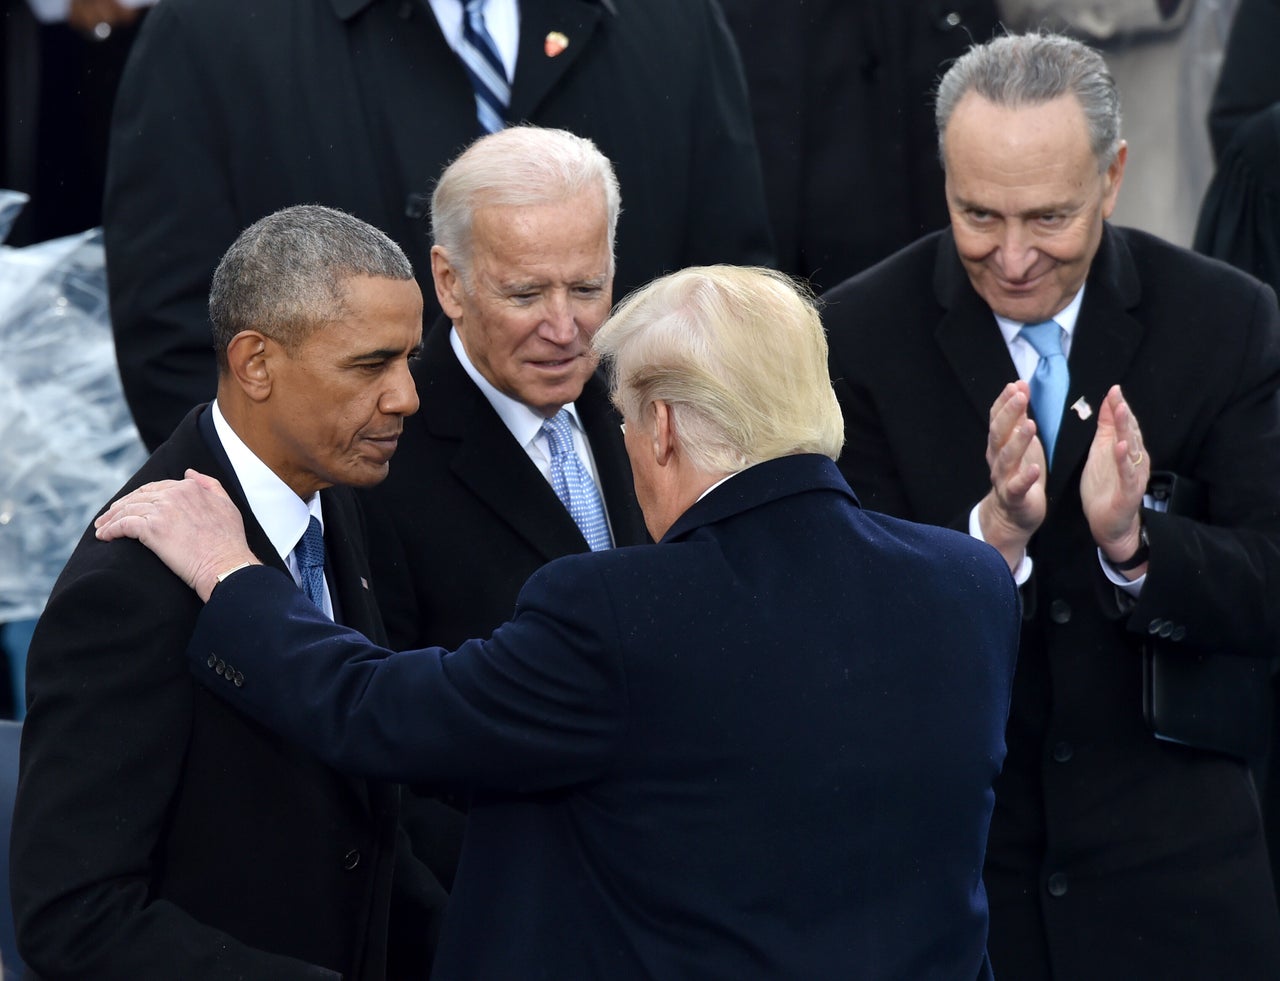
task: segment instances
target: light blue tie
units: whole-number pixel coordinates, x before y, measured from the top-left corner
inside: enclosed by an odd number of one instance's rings
[[[1061,327],[1053,320],[1026,325],[1018,333],[1028,341],[1040,356],[1030,383],[1031,405],[1047,461],[1051,462],[1065,404],[1069,383],[1068,364],[1061,345]]]
[[[596,551],[611,548],[611,541],[607,521],[598,488],[574,450],[571,427],[571,418],[567,410],[562,408],[553,418],[542,423],[542,432],[547,438],[551,449],[550,474],[552,487],[580,529],[591,550]]]
[[[504,128],[506,111],[510,100],[510,87],[505,68],[494,41],[486,27],[482,7],[486,0],[462,0],[464,9],[463,32],[459,43],[458,52],[475,91],[478,121],[485,132],[492,133]]]
[[[322,529],[317,517],[311,516],[307,529],[293,551],[299,567],[302,590],[319,609],[324,610],[324,571],[325,555]]]

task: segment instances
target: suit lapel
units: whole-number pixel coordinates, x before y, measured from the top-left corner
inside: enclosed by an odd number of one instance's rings
[[[198,423],[202,444],[212,465],[209,471],[221,471],[221,475],[214,472],[241,513],[243,519],[247,544],[260,561],[289,575],[287,566],[254,516],[235,473],[213,427],[211,413],[202,410]],[[343,570],[352,568],[347,559],[347,554],[351,547],[347,534],[339,531],[334,561],[340,593],[340,602],[347,611],[358,604],[358,598],[352,594],[348,584],[349,577]],[[371,812],[370,784],[362,779],[337,774],[336,778],[348,787],[365,812]],[[342,528],[343,518],[340,507],[337,517],[338,528]],[[331,547],[330,536],[326,528],[326,551]],[[349,623],[354,627],[369,635],[360,624]],[[330,517],[326,511],[326,522]],[[364,575],[367,582],[367,570]]]
[[[205,406],[198,410],[200,414],[197,423],[202,446],[211,465],[208,470],[198,465],[194,469],[216,476],[242,515],[247,543],[250,549],[262,563],[289,574],[287,566],[254,516],[237,476],[223,447],[216,434],[211,411]]]
[[[449,323],[442,320],[431,330],[425,342],[418,387],[421,403],[418,417],[431,434],[456,443],[450,462],[450,469],[476,499],[548,561],[559,556],[588,550],[587,542],[548,483],[456,359],[449,343]]]
[[[388,151],[378,155],[376,172],[386,201],[386,214],[395,220],[397,227],[384,229],[404,245],[414,263],[425,290],[430,290],[429,234],[424,221],[429,212],[430,191],[445,162],[450,161],[481,133],[475,111],[474,92],[459,58],[447,43],[427,3],[373,3],[362,11],[353,11],[346,28],[349,54],[367,129],[366,137]]]
[[[583,53],[592,35],[601,25],[602,20],[615,15],[601,3],[582,0],[525,0],[521,3],[519,48],[508,116],[512,123],[524,121],[532,115],[549,92]],[[557,54],[549,56],[546,46],[548,36],[554,33],[562,35],[569,43]]]
[[[934,280],[935,294],[945,311],[935,331],[935,338],[941,352],[954,374],[972,409],[985,423],[989,416],[991,405],[1007,383],[1017,380],[1017,372],[991,310],[974,290],[958,258],[950,231],[939,237]]]
[[[1056,498],[1077,473],[1086,457],[1096,431],[1096,412],[1110,386],[1124,376],[1135,355],[1144,329],[1128,312],[1140,296],[1139,280],[1130,255],[1122,240],[1108,226],[1088,280],[1068,360],[1070,383],[1053,464],[1049,474],[1048,489],[1051,497]],[[1087,420],[1071,408],[1081,399],[1090,407]]]
[[[633,478],[620,429],[620,421],[609,400],[605,383],[597,373],[588,382],[575,404],[589,439],[616,547],[649,543],[650,539],[635,497]]]
[[[322,492],[325,521],[325,542],[332,574],[331,588],[336,592],[342,623],[359,631],[375,643],[385,644],[386,640],[369,585],[369,572],[354,499],[348,489],[335,487]]]

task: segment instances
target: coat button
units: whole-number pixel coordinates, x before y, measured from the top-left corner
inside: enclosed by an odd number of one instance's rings
[[[1071,619],[1072,613],[1071,607],[1067,601],[1060,599],[1054,599],[1050,605],[1050,619],[1057,624],[1067,624]]]
[[[222,659],[218,659],[215,667],[215,671],[220,677],[224,674],[226,667],[225,661]]]
[[[243,687],[244,677],[241,671],[237,670],[234,675],[234,685],[237,687]]]
[[[352,849],[344,855],[343,864],[344,870],[351,871],[357,867],[360,861],[360,852],[356,849]]]
[[[1059,741],[1053,748],[1052,756],[1055,761],[1059,763],[1065,763],[1071,760],[1073,755],[1073,747],[1068,741]]]
[[[1152,635],[1158,635],[1166,621],[1161,618],[1153,618],[1148,625],[1148,632]]]
[[[216,664],[217,659],[215,654],[210,654],[207,660],[207,667],[214,668]]]
[[[1186,629],[1184,625],[1179,625],[1171,631],[1170,639],[1176,642],[1181,641],[1186,637]]]
[[[1050,895],[1056,898],[1060,898],[1067,893],[1068,887],[1067,876],[1062,873],[1053,873],[1048,877],[1047,884],[1047,889]]]
[[[1175,625],[1170,621],[1166,620],[1161,625],[1158,631],[1158,636],[1163,639],[1168,639],[1174,633]]]

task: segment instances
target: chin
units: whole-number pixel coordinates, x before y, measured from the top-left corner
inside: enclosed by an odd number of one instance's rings
[[[349,470],[341,475],[341,479],[335,483],[345,486],[363,488],[375,486],[386,478],[389,472],[389,463],[371,463],[370,464]]]

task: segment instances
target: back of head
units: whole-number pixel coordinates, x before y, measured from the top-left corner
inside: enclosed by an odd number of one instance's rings
[[[303,205],[286,208],[264,217],[245,229],[223,256],[214,273],[210,291],[209,311],[220,372],[227,369],[227,346],[238,333],[252,328],[282,344],[288,350],[294,349],[316,328],[340,319],[344,311],[344,282],[355,275],[401,280],[413,280],[413,269],[400,247],[378,229],[342,211],[317,205]]]
[[[517,125],[477,139],[444,170],[433,192],[431,212],[433,243],[443,249],[464,283],[469,286],[473,216],[477,207],[517,207],[556,203],[596,188],[604,195],[608,219],[608,237],[611,267],[617,219],[620,212],[620,190],[612,164],[590,140],[562,130]]]
[[[785,275],[769,269],[723,266],[691,268],[662,277],[628,297],[596,334],[592,348],[609,362],[615,403],[627,419],[636,419],[656,399],[670,404],[684,453],[699,470],[712,475],[733,472],[767,460],[800,453],[816,453],[837,459],[843,442],[843,420],[829,379],[825,336],[813,298]]]
[[[1052,32],[1002,36],[970,48],[942,77],[936,94],[935,113],[940,159],[946,168],[944,147],[946,128],[957,105],[971,92],[998,106],[1014,108],[1045,103],[1072,94],[1082,107],[1089,130],[1091,145],[1101,173],[1114,160],[1121,143],[1121,118],[1119,96],[1113,79],[1100,53],[1078,41]]]

